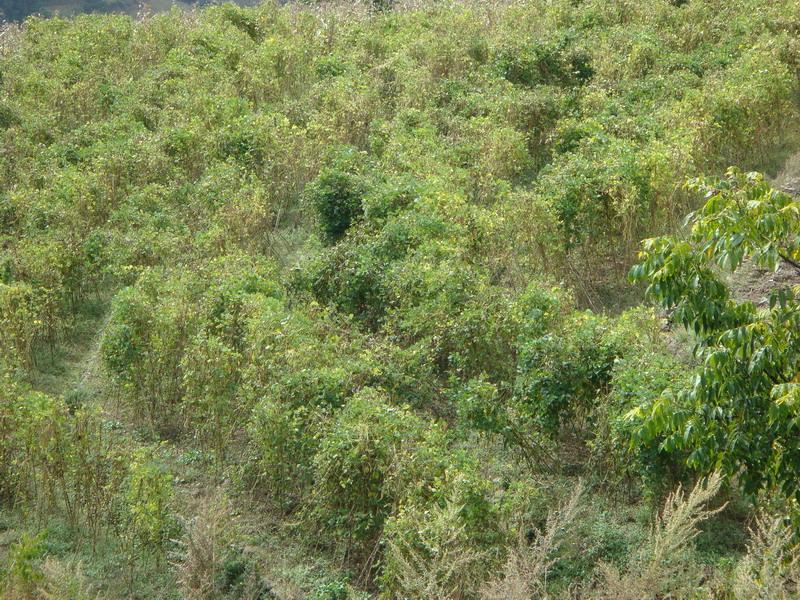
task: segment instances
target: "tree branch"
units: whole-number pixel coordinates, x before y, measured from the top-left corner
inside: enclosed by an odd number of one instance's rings
[[[779,255],[781,259],[793,267],[800,273],[800,263],[794,260],[789,257],[782,251],[778,251],[778,255]]]

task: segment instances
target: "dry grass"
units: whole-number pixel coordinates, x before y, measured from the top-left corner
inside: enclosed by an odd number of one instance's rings
[[[11,571],[6,577],[4,584],[0,580],[0,597],[4,600],[99,600],[100,596],[93,588],[83,569],[82,563],[76,560],[68,560],[51,557],[32,560],[28,557],[16,557],[16,564],[10,565]]]
[[[714,473],[706,479],[698,482],[687,497],[680,486],[667,498],[663,511],[657,518],[652,527],[645,550],[639,559],[634,561],[622,575],[613,566],[602,565],[604,582],[599,597],[608,600],[637,600],[659,597],[667,593],[671,597],[682,597],[687,593],[697,590],[698,581],[691,572],[689,566],[677,559],[700,532],[698,524],[722,511],[726,505],[713,509],[706,508],[721,488],[722,478],[719,473]]]
[[[483,553],[471,549],[464,543],[463,526],[458,524],[460,507],[450,501],[445,508],[432,516],[431,526],[428,531],[431,535],[421,532],[423,550],[412,544],[390,542],[388,551],[391,561],[397,565],[398,586],[402,591],[401,597],[405,600],[461,600],[470,596],[479,585],[478,574],[483,571],[481,564],[486,557]]]
[[[739,600],[752,600],[766,598],[780,600],[798,597],[798,582],[800,582],[800,547],[794,540],[792,529],[783,519],[771,517],[761,513],[756,519],[754,527],[750,531],[751,537],[747,553],[740,562],[736,570],[736,575],[733,585],[734,597]]]
[[[19,24],[0,21],[0,56],[7,56],[19,47],[22,35],[22,28]]]
[[[236,525],[227,500],[223,495],[217,495],[205,500],[199,507],[195,517],[187,525],[185,538],[182,542],[184,549],[183,560],[176,564],[179,584],[184,597],[196,600],[213,600],[219,598],[221,594],[219,587],[219,575],[223,568],[226,552],[235,537]]]
[[[37,589],[36,598],[42,600],[97,600],[101,597],[93,590],[80,562],[63,561],[52,558],[46,558],[42,566],[42,581]]]
[[[780,172],[772,183],[774,187],[781,189],[793,195],[800,195],[800,151],[789,158],[788,158]]]
[[[502,576],[484,586],[481,591],[481,599],[486,600],[529,600],[533,598],[547,598],[547,579],[548,573],[556,561],[558,552],[565,538],[565,533],[578,514],[580,500],[584,491],[580,482],[565,504],[558,510],[550,514],[543,530],[537,532],[532,543],[527,542],[524,531],[520,531],[517,548],[510,553],[503,570]]]

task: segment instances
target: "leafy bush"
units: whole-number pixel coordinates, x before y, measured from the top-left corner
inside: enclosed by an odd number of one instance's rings
[[[128,555],[128,561],[132,564],[141,559],[147,550],[159,557],[164,555],[166,544],[172,537],[177,525],[173,514],[171,505],[173,498],[172,477],[163,464],[157,460],[152,449],[142,448],[132,455],[123,495],[124,499],[123,518],[125,539]]]
[[[5,576],[4,585],[1,589],[12,598],[30,598],[35,591],[38,584],[44,577],[40,565],[46,551],[44,543],[45,534],[32,535],[26,533],[14,544],[10,551],[8,572]]]
[[[330,244],[336,243],[363,213],[362,200],[367,191],[367,183],[358,169],[358,152],[352,148],[344,148],[331,166],[324,168],[311,184],[308,192],[310,200],[319,220],[323,240]]]
[[[659,352],[644,351],[640,354],[629,355],[617,360],[612,371],[605,416],[609,424],[608,439],[602,439],[599,435],[595,449],[599,453],[607,452],[609,460],[618,474],[642,479],[651,491],[660,492],[680,480],[681,455],[665,447],[662,437],[648,437],[641,432],[634,414],[639,410],[645,410],[657,402],[665,390],[679,388],[691,380],[692,369],[672,355]]]
[[[115,298],[111,320],[104,333],[100,351],[104,364],[114,379],[126,393],[133,407],[146,416],[152,429],[167,432],[177,427],[176,414],[179,408],[184,409],[184,425],[213,420],[217,425],[207,425],[202,436],[220,455],[223,436],[238,422],[236,418],[238,397],[236,374],[243,359],[238,355],[245,344],[246,325],[252,300],[280,295],[272,279],[273,271],[269,261],[232,254],[210,262],[194,275],[162,269],[145,270],[134,286],[122,290]]]
[[[557,433],[560,427],[581,415],[589,415],[598,396],[604,392],[610,381],[614,361],[623,350],[609,335],[611,324],[606,320],[586,312],[567,322],[561,330],[546,334],[542,337],[523,341],[520,349],[517,382],[514,402],[521,412],[552,434]]]
[[[214,452],[220,464],[224,462],[226,448],[231,436],[243,421],[241,414],[243,410],[238,401],[239,376],[242,360],[241,354],[223,342],[219,337],[201,332],[191,341],[181,364],[184,394],[182,402],[187,420],[194,421],[186,427],[197,432]]]
[[[41,310],[34,291],[28,284],[15,284],[9,285],[0,283],[0,323],[2,323],[4,334],[0,349],[0,359],[7,370],[20,367],[29,367],[33,365],[35,344],[43,333]]]
[[[434,477],[439,466],[435,447],[425,448],[430,444],[440,444],[437,431],[407,409],[391,406],[379,391],[367,387],[352,397],[337,415],[322,438],[314,460],[314,485],[310,498],[310,516],[315,524],[320,524],[345,555],[364,557],[370,552],[385,521],[395,507],[410,491],[409,486],[418,486]]]
[[[343,406],[354,392],[369,381],[370,374],[379,370],[363,346],[360,338],[343,329],[338,321],[320,310],[294,311],[275,300],[267,300],[255,306],[247,325],[244,354],[248,360],[244,369],[242,394],[247,404],[253,406],[247,427],[249,442],[249,475],[267,495],[277,500],[285,509],[294,503],[312,480],[312,461],[331,415]]]

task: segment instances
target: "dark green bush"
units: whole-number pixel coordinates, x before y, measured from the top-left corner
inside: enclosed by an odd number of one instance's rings
[[[607,444],[606,451],[617,474],[641,480],[650,492],[656,496],[671,488],[676,481],[680,481],[683,470],[680,466],[683,458],[679,453],[665,449],[662,445],[664,438],[646,439],[639,430],[639,421],[633,414],[639,410],[646,410],[656,402],[666,390],[678,388],[691,380],[693,369],[670,354],[645,350],[641,353],[629,355],[618,360],[612,371],[606,416],[609,422],[609,438],[602,441]]]
[[[360,164],[363,160],[356,149],[345,147],[337,152],[333,163],[323,169],[307,190],[308,198],[318,218],[322,240],[329,244],[333,244],[340,240],[353,223],[363,215],[363,199],[369,188],[368,182],[360,171]]]
[[[562,425],[572,422],[576,417],[589,415],[598,397],[607,390],[615,359],[625,350],[609,338],[611,322],[587,312],[571,318],[561,328],[537,338],[522,341],[519,352],[517,380],[515,386],[514,404],[526,415],[551,434],[556,434]]]

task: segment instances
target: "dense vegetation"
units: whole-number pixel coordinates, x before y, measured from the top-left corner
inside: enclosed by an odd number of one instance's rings
[[[461,3],[221,6],[142,17],[104,16],[28,20],[0,31],[0,588],[7,598],[305,598],[468,599],[717,597],[791,598],[800,572],[799,528],[800,304],[793,271],[800,270],[800,203],[752,169],[774,176],[800,144],[800,5],[794,0],[532,0],[507,3]],[[780,268],[762,297],[741,297],[741,278],[760,276]]]
[[[0,0],[0,21],[20,22],[32,15],[43,16],[72,16],[83,13],[118,13],[141,16],[154,12],[168,11],[173,7],[184,7],[203,6],[214,3],[212,0],[152,0],[145,2],[138,0]],[[237,4],[244,5],[258,5],[258,0],[237,0]]]

